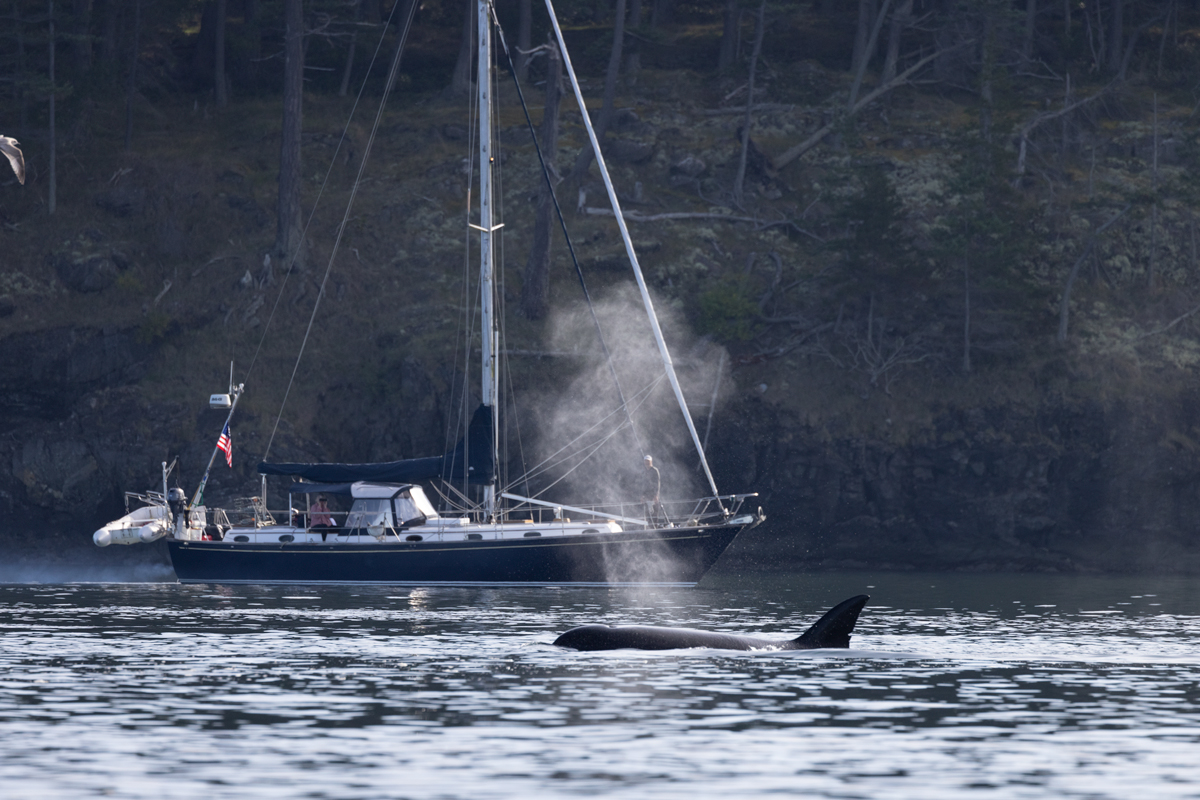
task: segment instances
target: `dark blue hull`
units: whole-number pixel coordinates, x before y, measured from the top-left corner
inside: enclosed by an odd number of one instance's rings
[[[175,572],[181,583],[365,583],[434,585],[439,584],[591,584],[690,585],[699,580],[746,525],[689,527],[540,539],[370,544],[261,544],[167,540]]]

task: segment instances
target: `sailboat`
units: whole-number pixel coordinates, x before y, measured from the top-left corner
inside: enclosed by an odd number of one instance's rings
[[[210,408],[229,409],[223,430],[198,489],[189,501],[181,489],[167,487],[172,466],[162,463],[162,491],[126,495],[126,515],[94,532],[98,546],[166,540],[175,573],[182,583],[472,585],[692,585],[700,579],[741,532],[763,521],[762,507],[750,507],[756,494],[719,495],[687,406],[590,119],[582,115],[616,218],[669,383],[682,412],[711,493],[696,500],[666,506],[657,499],[605,506],[540,499],[506,490],[499,480],[499,358],[493,266],[497,230],[493,215],[492,51],[495,20],[489,0],[477,2],[480,196],[477,230],[480,238],[481,400],[459,445],[442,455],[383,463],[260,463],[262,491],[241,509],[207,508],[203,499],[210,469],[222,450],[229,457],[229,426],[245,387],[230,380],[229,392],[210,397]],[[459,499],[475,492],[471,505],[436,508],[425,487],[436,483],[464,487]],[[268,476],[288,478],[289,511],[270,512],[265,503]],[[567,73],[581,108],[586,106],[552,5],[546,3]],[[340,497],[350,508],[345,514],[301,513],[291,507],[308,508],[313,497]]]

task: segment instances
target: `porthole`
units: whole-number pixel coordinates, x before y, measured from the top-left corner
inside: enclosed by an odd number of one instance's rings
[[[582,534],[599,534],[600,532],[598,529],[590,528],[582,530]]]
[[[540,537],[541,533],[537,531],[529,531],[523,534],[525,538],[529,538]]]
[[[290,534],[286,534],[279,536],[279,541],[283,543],[289,543],[294,541],[294,536]]]
[[[483,539],[482,535],[478,533],[470,533],[466,535],[466,539],[474,541]]]
[[[234,537],[234,542],[249,542],[249,536],[245,535],[238,535]]]
[[[423,537],[420,535],[413,534],[406,537],[406,541],[411,542],[419,542],[423,541]]]

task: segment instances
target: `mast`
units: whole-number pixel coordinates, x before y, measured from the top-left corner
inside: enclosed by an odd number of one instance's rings
[[[477,79],[480,159],[480,222],[481,278],[480,282],[482,355],[481,403],[490,408],[492,419],[491,456],[493,465],[498,461],[498,409],[497,328],[494,315],[493,234],[499,226],[493,226],[492,154],[491,35],[489,0],[480,0],[477,4],[478,24],[478,70]],[[489,484],[484,487],[483,507],[488,519],[493,518],[495,511],[495,484]]]
[[[621,208],[584,100],[551,0],[545,0],[550,19],[573,90],[581,112],[583,122],[595,154],[595,158],[611,203],[618,226],[663,363],[665,372],[683,415],[686,425],[699,455],[700,463],[718,505],[724,509],[701,442],[678,381],[671,356],[665,342],[643,274],[634,249]]]

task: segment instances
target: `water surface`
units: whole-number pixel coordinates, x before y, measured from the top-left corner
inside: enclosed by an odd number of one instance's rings
[[[598,589],[453,589],[181,586],[172,583],[0,585],[0,784],[6,797],[229,798],[492,798],[520,796],[633,798],[758,797],[783,794],[833,798],[1046,797],[1200,797],[1200,599],[1188,579],[861,574],[717,577],[695,589],[636,592]],[[827,607],[858,592],[872,594],[849,651],[761,652],[692,651],[576,653],[551,646],[557,633],[592,622],[680,625],[784,639],[796,636]]]

